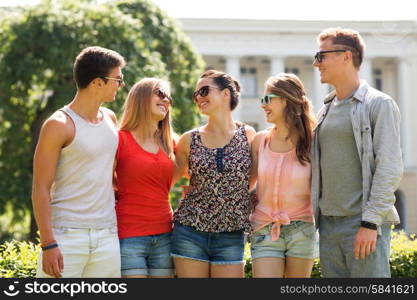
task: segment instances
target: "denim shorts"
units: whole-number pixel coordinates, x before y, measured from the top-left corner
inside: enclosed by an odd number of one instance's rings
[[[213,264],[243,264],[245,236],[243,231],[225,232],[214,233],[210,232],[203,232],[190,227],[175,223],[172,238],[172,250],[171,254],[173,257],[184,258],[206,262]]]
[[[283,258],[290,257],[294,257],[308,259],[313,259],[318,257],[318,234],[316,229],[314,223],[299,221],[293,221],[288,225],[281,225],[279,240],[273,241],[271,239],[271,229],[273,224],[269,224],[260,230],[253,233],[250,237],[252,259],[270,257]]]
[[[171,232],[161,234],[144,236],[131,237],[120,239],[121,265],[121,274],[125,276],[134,275],[163,276],[169,276],[174,274],[174,269],[171,257],[170,258],[171,246]]]

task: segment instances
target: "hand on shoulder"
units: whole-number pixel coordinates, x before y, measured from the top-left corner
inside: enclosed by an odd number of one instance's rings
[[[251,143],[252,143],[254,138],[256,134],[256,130],[251,126],[247,124],[243,125],[245,126],[245,131],[247,138],[250,144]]]

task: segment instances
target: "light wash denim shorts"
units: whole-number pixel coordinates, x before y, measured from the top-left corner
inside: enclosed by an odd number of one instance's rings
[[[239,264],[243,263],[245,238],[243,231],[225,232],[214,233],[210,232],[204,232],[197,230],[192,227],[182,225],[178,223],[175,223],[172,238],[172,250],[171,255],[174,257],[191,259],[210,263],[211,264]]]
[[[270,257],[283,258],[290,257],[294,257],[308,259],[314,259],[318,257],[318,234],[316,229],[314,223],[299,221],[293,221],[288,225],[281,225],[279,240],[273,241],[271,239],[271,233],[272,223],[257,231],[250,236],[251,250],[252,259]]]
[[[171,232],[161,234],[144,236],[132,237],[120,239],[121,265],[121,274],[126,276],[133,275],[164,276],[170,276],[174,274],[174,268],[170,254],[171,250]]]

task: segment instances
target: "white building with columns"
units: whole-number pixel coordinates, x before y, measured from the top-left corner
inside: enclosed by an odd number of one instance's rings
[[[206,62],[206,68],[222,70],[236,77],[242,85],[242,96],[241,103],[234,113],[235,118],[251,125],[260,130],[268,126],[261,108],[259,99],[263,93],[264,83],[269,76],[284,72],[296,73],[304,83],[308,96],[313,103],[315,112],[320,108],[323,98],[331,90],[330,86],[321,84],[318,71],[312,67],[313,56],[317,49],[316,37],[325,28],[337,26],[354,29],[360,32],[366,43],[365,57],[361,69],[361,77],[374,87],[392,96],[399,106],[402,114],[401,128],[403,156],[405,167],[404,177],[397,195],[397,203],[402,221],[402,226],[408,233],[417,233],[417,28],[417,21],[310,21],[219,19],[201,19],[181,18],[182,27]]]

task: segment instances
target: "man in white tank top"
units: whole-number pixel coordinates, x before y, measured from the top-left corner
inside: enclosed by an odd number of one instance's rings
[[[115,114],[111,110],[100,107],[102,103],[115,101],[115,97],[119,89],[124,86],[123,77],[121,70],[125,64],[123,57],[115,51],[99,47],[87,47],[77,56],[73,68],[77,91],[73,100],[46,120],[42,127],[34,156],[32,201],[36,220],[39,228],[42,249],[38,262],[37,277],[120,277],[120,254],[114,205],[115,201],[112,186],[113,163],[118,142]]]

